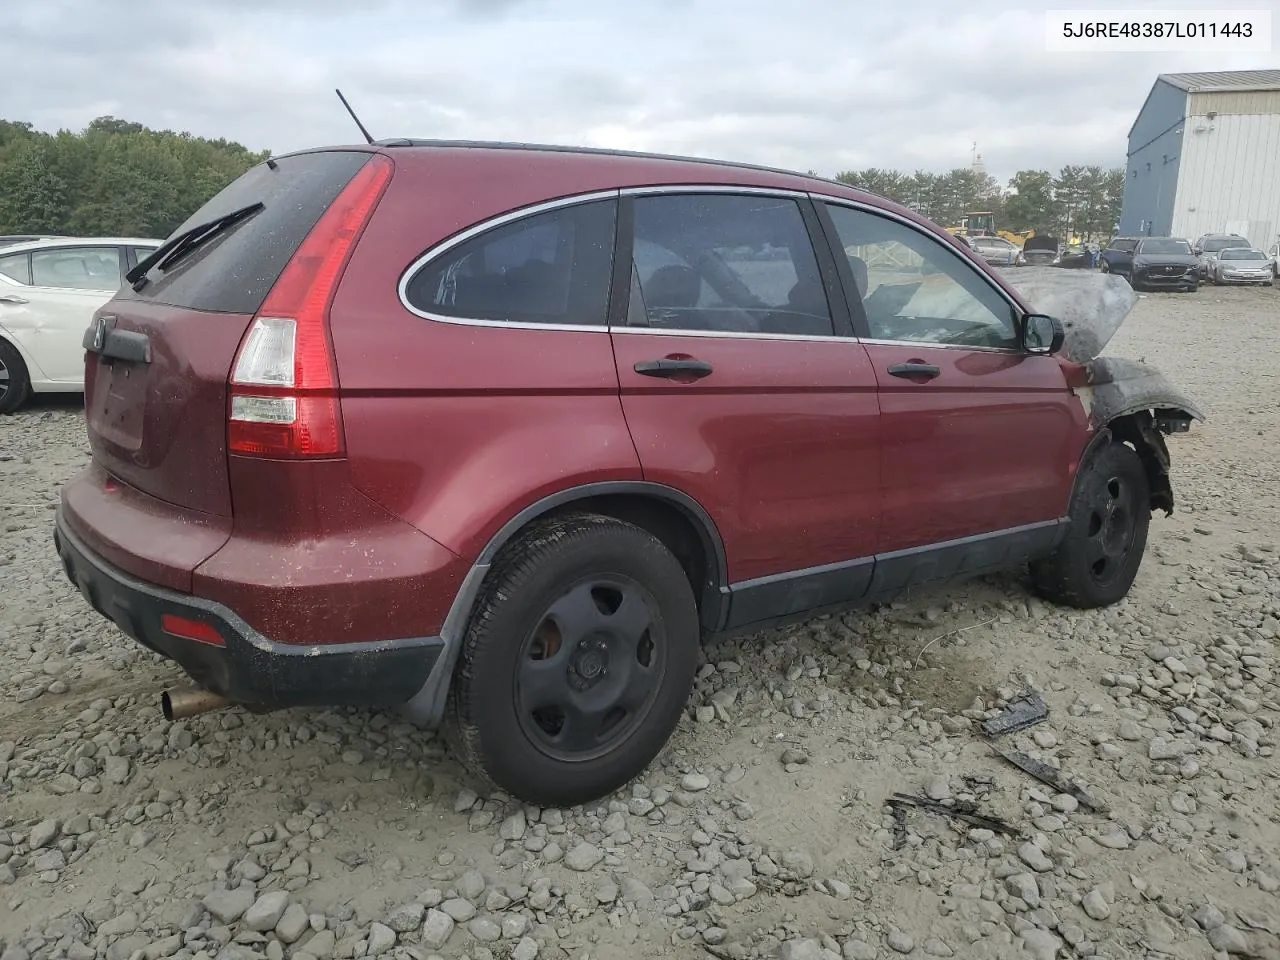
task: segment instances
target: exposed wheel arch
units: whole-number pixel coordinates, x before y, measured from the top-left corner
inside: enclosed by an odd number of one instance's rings
[[[489,565],[503,547],[532,522],[560,514],[585,511],[613,517],[640,526],[658,538],[680,561],[690,579],[699,608],[699,617],[704,633],[714,632],[721,627],[728,608],[728,572],[723,542],[712,518],[698,502],[681,491],[666,485],[644,481],[607,481],[573,487],[548,496],[524,508],[499,529],[476,560],[477,565]]]

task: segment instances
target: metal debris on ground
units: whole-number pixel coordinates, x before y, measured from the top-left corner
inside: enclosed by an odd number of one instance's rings
[[[977,805],[966,801],[939,802],[923,797],[895,793],[887,801],[893,812],[895,830],[893,849],[899,849],[906,841],[906,812],[908,808],[919,808],[943,815],[977,827],[1008,835],[1017,834],[1016,829],[1001,819],[979,813]]]
[[[1051,766],[1017,751],[1004,752],[992,746],[992,751],[1006,761],[1058,791],[1072,796],[1083,806],[1097,813],[1107,813],[1109,808],[1086,792],[1083,788],[1068,779]]]
[[[897,850],[902,848],[905,844],[907,837],[906,806],[890,802],[894,824],[894,831],[892,849]]]
[[[982,721],[982,729],[989,736],[998,736],[1022,730],[1044,721],[1048,718],[1048,707],[1038,693],[1033,692],[1012,702],[997,716]]]

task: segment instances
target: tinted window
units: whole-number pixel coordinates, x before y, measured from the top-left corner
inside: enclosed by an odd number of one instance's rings
[[[23,253],[6,256],[0,256],[0,273],[12,279],[25,284],[30,284],[30,268],[27,254]]]
[[[927,234],[892,219],[832,204],[828,207],[840,242],[849,263],[857,293],[861,298],[872,339],[1008,348],[1017,347],[1013,308],[965,259]]]
[[[763,196],[677,194],[636,198],[632,299],[627,322],[654,328],[804,335],[831,335],[833,330],[830,312],[814,252],[801,210],[794,199]]]
[[[615,237],[616,201],[601,200],[564,207],[523,218],[477,235],[423,266],[406,285],[406,300],[417,309],[437,316],[492,321],[605,326],[606,322]]]
[[[276,158],[274,171],[265,163],[255,166],[212,198],[176,230],[175,234],[260,201],[264,209],[196,249],[166,272],[151,271],[150,280],[136,295],[127,285],[120,295],[200,310],[250,314],[257,311],[279,274],[323,213],[369,157],[368,153],[335,151]]]
[[[1207,252],[1215,252],[1238,245],[1241,238],[1237,237],[1219,237],[1205,240],[1202,245],[1202,249]]]
[[[120,251],[118,247],[67,247],[32,252],[30,256],[31,281],[33,285],[66,288],[101,290],[116,290],[121,285]]]
[[[1116,240],[1112,243],[1111,248],[1118,251],[1126,252],[1134,249],[1137,241],[1129,239],[1127,240]]]

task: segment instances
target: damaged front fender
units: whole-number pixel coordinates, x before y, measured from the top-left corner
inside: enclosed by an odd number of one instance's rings
[[[1173,513],[1173,496],[1169,477],[1170,459],[1163,435],[1189,431],[1192,420],[1205,420],[1204,413],[1192,399],[1152,366],[1126,359],[1100,356],[1139,299],[1125,279],[1109,274],[1081,274],[1077,271],[1026,268],[1011,273],[1007,280],[1034,310],[1057,317],[1063,324],[1065,336],[1060,355],[1067,363],[1068,381],[1083,407],[1094,435],[1081,460],[1087,459],[1098,445],[1114,440],[1131,444],[1141,458],[1149,480],[1151,508]]]
[[[1085,382],[1075,388],[1094,429],[1100,429],[1120,418],[1147,411],[1152,414],[1156,427],[1165,433],[1186,432],[1192,420],[1205,420],[1202,410],[1186,393],[1174,385],[1158,370],[1146,364],[1122,358],[1105,357],[1093,359],[1081,365],[1085,372]]]
[[[1097,443],[1112,439],[1131,444],[1142,460],[1150,488],[1150,507],[1172,515],[1174,502],[1170,476],[1170,457],[1163,435],[1188,431],[1193,420],[1205,420],[1204,414],[1194,401],[1156,369],[1146,364],[1121,358],[1098,358],[1081,365],[1086,381],[1074,388],[1096,433]]]

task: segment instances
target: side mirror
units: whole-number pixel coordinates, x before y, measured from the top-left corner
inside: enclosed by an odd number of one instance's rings
[[[1051,355],[1057,353],[1062,347],[1065,341],[1065,329],[1061,321],[1054,317],[1042,314],[1028,314],[1023,317],[1021,323],[1021,345],[1026,352],[1039,355]]]

